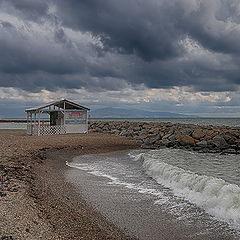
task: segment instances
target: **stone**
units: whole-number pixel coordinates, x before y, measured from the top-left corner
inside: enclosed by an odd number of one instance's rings
[[[7,194],[4,192],[0,191],[0,197],[5,197]]]
[[[141,148],[146,149],[156,149],[157,147],[157,146],[145,144],[143,144],[142,143]]]
[[[93,130],[96,132],[102,132],[103,131],[101,127],[98,127]]]
[[[237,138],[239,138],[240,134],[240,131],[238,130],[229,130],[228,133]]]
[[[166,146],[166,147],[170,146],[171,142],[170,140],[166,139],[161,139],[163,140],[159,140],[155,142],[155,145],[162,146]]]
[[[160,140],[160,136],[158,135],[153,135],[151,136],[152,135],[148,136],[148,137],[144,139],[144,143],[147,144],[153,144],[157,141]]]
[[[164,147],[175,147],[204,152],[240,153],[240,128],[236,127],[208,126],[201,126],[189,124],[181,124],[163,123],[131,122],[127,121],[111,122],[95,121],[91,121],[89,125],[90,127],[90,131],[105,132],[134,139],[145,148],[152,148],[152,149]]]
[[[11,236],[3,236],[2,235],[1,240],[13,240],[13,237]]]
[[[194,131],[190,128],[186,128],[182,129],[179,131],[181,134],[190,136],[192,133]]]
[[[223,136],[219,135],[218,135],[214,137],[211,142],[212,142],[213,146],[214,145],[219,149],[225,149],[229,147],[229,145],[225,140]]]
[[[177,142],[177,138],[176,135],[172,134],[168,139],[169,140],[173,143]]]
[[[158,134],[160,130],[159,128],[151,128],[148,133],[151,134]]]
[[[196,146],[203,148],[206,148],[208,146],[208,142],[205,140],[202,141],[198,142],[197,141]]]
[[[204,136],[205,140],[210,140],[214,137],[219,134],[218,131],[212,130],[205,130],[205,138]]]
[[[179,134],[176,135],[178,141],[180,144],[180,145],[184,146],[191,145],[189,146],[193,146],[195,145],[197,141],[193,138],[187,135]]]
[[[119,135],[118,134],[121,132],[119,130],[115,129],[110,132],[113,134]]]
[[[192,136],[194,138],[198,140],[204,137],[205,137],[206,133],[205,131],[200,129],[197,129],[193,131]]]
[[[163,138],[165,134],[162,130],[161,132],[160,130],[159,135],[162,139]]]
[[[141,131],[141,127],[135,127],[133,128],[134,132],[138,132]]]
[[[168,133],[168,134],[165,135],[161,138],[163,139],[167,139],[173,134]]]
[[[126,137],[128,135],[128,131],[126,130],[124,130],[118,135]]]
[[[232,148],[228,149],[224,149],[222,152],[224,153],[231,154],[236,154],[236,150],[234,149],[230,149]]]
[[[235,143],[237,139],[236,137],[230,134],[224,134],[223,137],[227,143],[231,145]]]

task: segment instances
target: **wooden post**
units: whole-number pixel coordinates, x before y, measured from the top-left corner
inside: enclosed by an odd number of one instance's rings
[[[30,123],[31,121],[30,126],[30,133],[32,136],[33,131],[32,130],[32,111],[30,114]]]
[[[88,120],[88,111],[86,111],[86,119],[87,117],[86,121],[87,127],[87,132],[85,133],[88,133],[88,125],[89,127]]]
[[[37,116],[35,111],[34,116],[34,130],[36,128],[36,124]]]
[[[63,123],[65,126],[65,113],[66,105],[64,101],[64,112]]]
[[[29,134],[28,122],[29,118],[29,113],[27,111],[27,134]]]
[[[40,134],[40,112],[38,112],[38,137]]]

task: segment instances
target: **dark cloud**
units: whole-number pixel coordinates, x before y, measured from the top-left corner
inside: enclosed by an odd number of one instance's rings
[[[0,72],[10,74],[21,74],[37,72],[43,72],[51,74],[62,74],[79,73],[83,71],[82,67],[84,66],[83,62],[83,58],[75,53],[75,50],[71,48],[70,44],[64,36],[64,32],[62,30],[61,37],[57,30],[55,36],[61,44],[59,44],[56,42],[52,42],[40,36],[39,37],[25,36],[21,34],[18,29],[12,26],[11,29],[0,29],[1,33],[0,40],[0,50],[1,54],[0,61]],[[3,28],[6,28],[6,22]],[[12,24],[7,24],[10,26]]]
[[[150,88],[170,88],[176,86],[191,86],[197,91],[234,91],[239,87],[240,81],[239,61],[240,57],[240,30],[240,18],[236,9],[240,9],[240,3],[235,0],[215,0],[211,1],[203,0],[175,0],[171,1],[163,0],[103,0],[48,0],[0,0],[0,17],[2,12],[21,20],[24,23],[20,26],[10,19],[0,20],[0,86],[21,88],[26,90],[35,92],[44,89],[54,90],[58,88],[65,88],[69,89],[82,87],[95,91],[100,89],[113,90],[129,87],[137,87],[140,83]]]
[[[27,20],[37,21],[41,20],[45,17],[48,16],[48,12],[49,8],[48,1],[44,0],[0,0],[0,7],[4,9],[8,12],[13,14],[17,14],[24,18],[29,19]]]
[[[151,0],[147,1],[141,0],[124,0],[120,1],[116,0],[107,0],[103,1],[93,0],[72,0],[66,1],[62,0],[58,5],[59,15],[65,25],[72,28],[83,31],[89,31],[93,34],[99,36],[106,50],[113,49],[121,53],[128,54],[137,54],[145,60],[166,59],[179,56],[182,52],[179,40],[188,35],[195,39],[208,49],[224,53],[239,53],[240,48],[239,43],[240,34],[235,25],[240,23],[240,18],[237,10],[239,7],[239,2],[234,0],[194,1],[183,0],[177,1],[157,0],[159,1]],[[195,7],[190,5],[195,3]]]
[[[10,23],[6,21],[0,21],[0,26],[3,28],[14,28],[14,26]]]
[[[182,33],[176,29],[174,19],[173,13],[170,6],[162,1],[133,1],[121,0],[123,1],[113,0],[100,1],[92,0],[85,0],[81,1],[75,0],[70,0],[68,1],[61,1],[58,4],[59,15],[65,25],[74,29],[92,33],[100,38],[104,47],[103,51],[115,51],[122,54],[135,54],[147,61],[151,61],[155,59],[166,59],[178,56],[182,50],[177,41],[182,37]]]
[[[179,18],[176,26],[184,32],[188,34],[195,39],[205,47],[215,52],[218,52],[236,55],[240,56],[240,44],[239,46],[240,33],[236,26],[240,24],[240,17],[238,12],[237,14],[237,8],[239,8],[239,1],[231,0],[217,0],[213,1],[200,1],[197,9],[193,11],[189,14],[183,15]],[[182,8],[180,3],[176,4],[179,6],[176,10],[177,11]]]

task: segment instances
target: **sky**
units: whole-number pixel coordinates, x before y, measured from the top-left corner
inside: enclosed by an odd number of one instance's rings
[[[64,98],[70,99],[90,108],[95,109],[106,107],[115,107],[141,109],[152,111],[164,111],[208,117],[240,117],[240,0],[234,0],[94,0],[0,0],[0,118],[24,116],[24,109],[47,102]]]

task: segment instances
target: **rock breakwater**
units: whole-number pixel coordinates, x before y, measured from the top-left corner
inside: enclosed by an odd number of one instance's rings
[[[134,139],[140,144],[142,148],[154,149],[169,148],[180,148],[202,152],[223,153],[240,154],[240,127],[220,126],[202,126],[190,124],[175,124],[162,122],[162,123],[137,122],[121,121],[91,121],[89,129],[91,131],[108,133]]]

